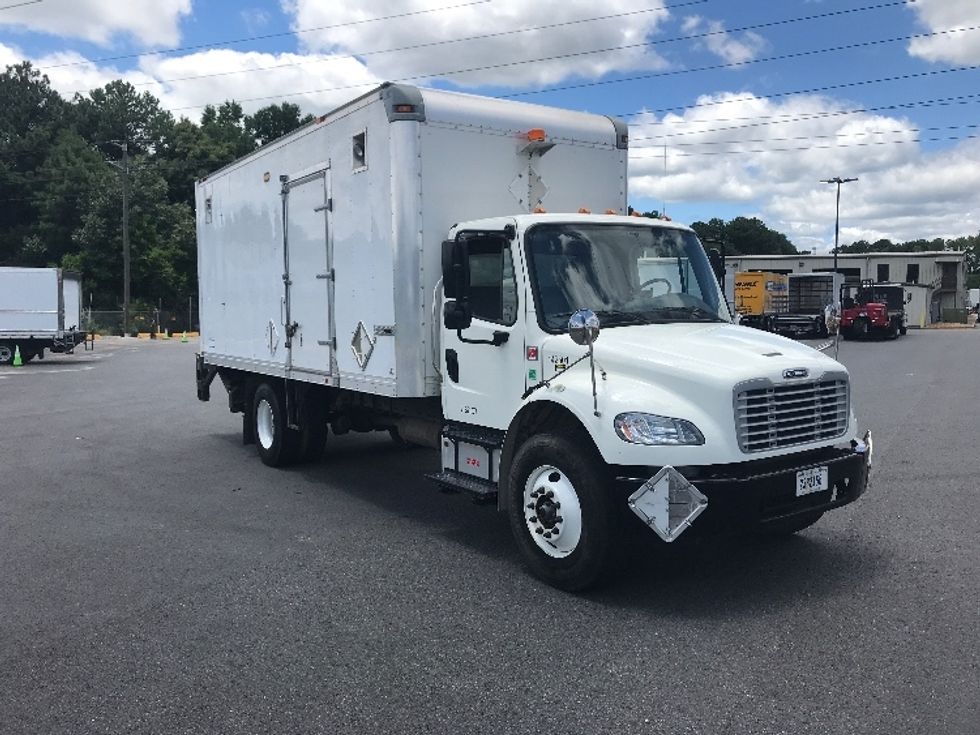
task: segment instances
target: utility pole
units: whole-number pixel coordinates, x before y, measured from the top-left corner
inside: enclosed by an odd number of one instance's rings
[[[129,223],[129,193],[130,179],[128,148],[128,141],[122,141],[121,146],[123,155],[122,164],[123,181],[122,194],[123,205],[122,222],[123,254],[123,276],[124,280],[123,299],[123,336],[129,336],[130,294],[131,265],[130,260]]]
[[[837,188],[836,197],[835,237],[833,256],[833,269],[836,276],[838,272],[839,227],[840,190],[842,184],[858,181],[858,178],[847,178],[843,179],[839,177],[834,177],[833,179],[821,180],[821,183],[836,184]]]

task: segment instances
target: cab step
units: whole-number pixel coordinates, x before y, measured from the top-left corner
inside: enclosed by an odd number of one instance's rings
[[[472,495],[475,502],[482,504],[493,503],[497,498],[497,486],[489,481],[450,469],[445,469],[441,472],[424,475],[429,479],[438,484],[443,491],[454,492],[464,491]]]
[[[504,431],[488,428],[468,425],[454,424],[449,424],[443,427],[442,436],[455,442],[463,442],[487,448],[498,449],[503,446],[505,435]]]

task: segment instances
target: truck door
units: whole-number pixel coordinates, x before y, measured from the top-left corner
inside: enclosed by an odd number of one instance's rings
[[[518,407],[526,385],[524,370],[525,318],[517,284],[525,279],[517,277],[520,259],[512,250],[512,241],[502,232],[464,232],[458,235],[468,241],[470,282],[468,301],[474,317],[471,326],[459,333],[443,329],[443,410],[446,420],[505,430]]]
[[[332,256],[330,242],[329,168],[325,168],[284,183],[285,258],[286,276],[284,319],[289,348],[288,367],[292,372],[298,371],[335,377],[336,364],[333,352],[334,338],[331,315],[333,308]]]

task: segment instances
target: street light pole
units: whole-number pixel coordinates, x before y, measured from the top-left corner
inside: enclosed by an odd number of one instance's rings
[[[837,188],[836,195],[835,237],[833,267],[835,276],[838,272],[839,229],[840,188],[842,184],[858,181],[858,178],[848,178],[834,177],[833,179],[821,180],[821,183],[836,184]]]

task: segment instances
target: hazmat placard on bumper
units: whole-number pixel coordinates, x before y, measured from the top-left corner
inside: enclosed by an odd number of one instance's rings
[[[628,497],[628,504],[632,511],[651,528],[666,542],[672,542],[682,534],[707,507],[708,499],[679,472],[670,466],[666,466]]]

